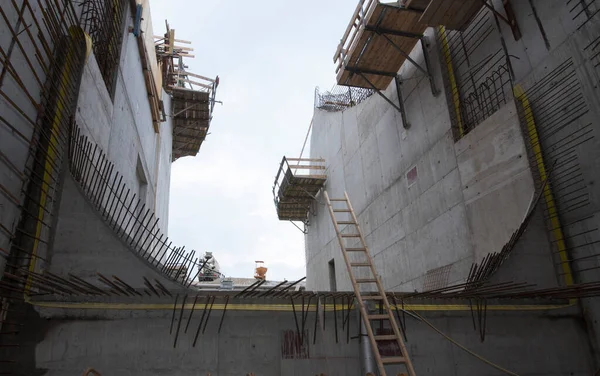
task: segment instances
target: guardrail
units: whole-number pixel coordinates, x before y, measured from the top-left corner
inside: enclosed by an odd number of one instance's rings
[[[336,50],[332,61],[337,64],[336,73],[344,66],[347,64],[348,52],[353,50],[354,46],[358,41],[358,39],[361,30],[365,28],[366,24],[366,21],[374,11],[379,1],[377,0],[360,0],[348,26],[345,31]]]
[[[331,112],[343,111],[360,103],[371,96],[375,91],[371,89],[356,87],[350,87],[335,85],[330,91],[320,92],[318,87],[315,88],[315,93],[314,108]]]

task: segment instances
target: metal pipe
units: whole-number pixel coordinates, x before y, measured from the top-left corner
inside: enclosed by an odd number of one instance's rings
[[[360,358],[362,371],[361,374],[365,375],[368,373],[377,374],[377,369],[373,355],[373,352],[370,341],[363,338],[368,336],[367,330],[366,326],[370,323],[364,321],[361,314],[359,310],[359,304],[356,305],[357,316],[363,321],[363,325],[360,325],[360,329],[359,336],[364,339],[360,341]],[[369,311],[368,301],[363,301],[363,303],[367,312]]]

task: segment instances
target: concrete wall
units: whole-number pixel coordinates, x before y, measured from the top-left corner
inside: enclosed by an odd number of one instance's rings
[[[172,310],[167,305],[162,309],[129,309],[123,301],[121,309],[72,309],[41,307],[30,308],[28,324],[19,335],[20,348],[0,347],[1,359],[13,359],[21,362],[19,370],[25,374],[56,375],[77,375],[90,366],[106,375],[205,375],[209,372],[214,376],[255,374],[269,376],[303,376],[324,373],[330,376],[364,376],[361,372],[356,314],[351,312],[349,328],[350,339],[347,345],[347,334],[341,325],[342,313],[337,311],[338,344],[335,339],[333,311],[328,310],[324,330],[317,329],[316,344],[313,337],[315,314],[310,312],[305,323],[307,331],[307,358],[291,357],[291,352],[282,350],[284,331],[296,332],[293,312],[235,310],[233,305],[227,310],[220,333],[218,329],[222,311],[216,307],[212,312],[204,333],[200,333],[196,347],[191,346],[202,315],[198,309],[194,312],[187,333],[185,329],[190,310],[183,312],[176,348],[174,344],[180,313],[177,309],[171,332]],[[594,372],[586,342],[584,323],[569,309],[522,312],[495,312],[492,304],[489,308],[484,342],[473,326],[470,311],[420,312],[429,322],[457,342],[486,359],[519,375],[588,376]],[[436,376],[441,375],[504,375],[446,340],[424,323],[407,317],[407,347],[418,375]],[[401,370],[388,366],[389,375]],[[62,303],[53,303],[58,308]]]
[[[339,197],[347,190],[386,290],[408,290],[438,287],[464,279],[472,262],[477,262],[489,252],[499,251],[519,224],[529,204],[539,174],[536,162],[527,161],[530,131],[519,116],[511,91],[513,84],[532,90],[530,103],[548,165],[558,158],[569,163],[553,177],[553,187],[563,230],[558,236],[553,229],[543,200],[526,232],[503,267],[494,277],[494,281],[520,280],[535,283],[540,287],[566,283],[565,272],[557,253],[557,243],[564,239],[576,282],[598,281],[600,247],[600,201],[594,184],[600,177],[600,128],[598,121],[600,72],[592,50],[600,35],[597,4],[593,4],[585,11],[580,4],[569,4],[560,0],[511,2],[522,37],[516,40],[509,26],[499,19],[488,19],[484,43],[468,51],[470,62],[454,60],[454,71],[458,81],[469,79],[469,71],[494,53],[496,65],[509,60],[513,75],[504,92],[506,104],[478,124],[463,138],[456,142],[457,130],[453,136],[448,98],[443,91],[437,98],[432,95],[427,81],[407,62],[399,72],[404,82],[401,89],[410,128],[405,130],[398,113],[376,94],[353,108],[335,114],[315,110],[311,143],[311,157],[325,157],[328,167],[326,188],[331,197]],[[335,259],[338,289],[350,289],[349,280],[328,213],[321,200],[316,205],[306,237],[307,289],[329,289],[328,261]],[[543,95],[549,88],[563,86],[565,78],[554,78],[542,88],[539,83],[547,75],[570,58],[573,65],[566,74],[571,74],[578,89],[563,100]],[[591,299],[582,301],[585,320],[578,321],[589,336],[596,362],[600,357],[597,301]],[[434,46],[429,51],[438,88],[442,83],[440,62]],[[584,109],[575,117],[567,99],[580,95]],[[395,86],[391,85],[383,92],[393,101],[398,100]],[[420,45],[410,55],[421,63]],[[416,167],[417,177],[409,182],[406,174]],[[504,15],[502,1],[493,0],[495,8]],[[460,324],[449,321],[449,330],[459,330]],[[428,28],[429,41],[434,44],[433,31]],[[565,186],[578,189],[565,195]],[[479,72],[478,86],[486,77]],[[571,91],[574,86],[569,84],[561,92]],[[584,138],[576,133],[590,129]]]
[[[107,153],[109,160],[115,164],[115,169],[123,175],[123,181],[138,195],[140,191],[140,179],[137,172],[139,163],[147,180],[144,199],[148,207],[154,210],[160,220],[159,225],[163,233],[168,233],[168,205],[172,141],[172,117],[167,117],[165,122],[160,124],[158,134],[154,130],[136,37],[127,30],[132,23],[131,9],[127,6],[127,13],[115,92],[114,101],[111,100],[95,60],[95,55],[91,54],[86,65],[79,95],[76,122],[83,129],[83,134],[87,135]],[[162,98],[165,110],[171,108],[169,95],[162,91]],[[146,19],[145,26],[151,30],[151,26]]]
[[[399,73],[406,79],[402,89],[410,129],[404,129],[399,113],[379,96],[375,95],[347,111],[334,113],[315,110],[311,143],[311,157],[325,157],[328,167],[326,189],[331,197],[339,197],[347,191],[386,289],[411,291],[433,283],[446,284],[460,282],[466,277],[472,262],[477,262],[490,252],[499,251],[519,225],[526,211],[534,189],[514,103],[509,103],[455,144],[452,134],[445,95],[432,96],[428,80],[415,78],[415,68],[406,64]],[[307,264],[307,289],[329,289],[327,262],[335,258],[338,289],[351,289],[329,214],[322,205],[317,205],[316,216],[312,217],[306,240]],[[397,94],[392,84],[384,93],[397,102]],[[435,77],[439,87],[441,82],[439,65],[435,64]],[[419,48],[411,56],[422,63],[423,57]],[[417,177],[408,182],[407,174],[416,167]],[[443,270],[444,281],[430,281]],[[435,46],[430,45],[432,60],[437,61]],[[433,40],[432,31],[428,29],[429,40]]]
[[[29,10],[23,13],[24,22],[20,21],[17,10],[8,2],[2,6],[5,15],[0,22],[0,46],[4,52],[7,62],[3,63],[2,73],[0,77],[0,89],[13,104],[8,101],[4,96],[0,96],[0,113],[2,117],[0,124],[0,274],[1,277],[11,245],[11,238],[19,221],[21,213],[20,205],[25,201],[22,191],[26,186],[27,166],[30,145],[34,132],[34,123],[39,110],[30,101],[41,102],[41,85],[46,81],[46,75],[42,67],[35,58],[35,49],[28,36],[23,34],[26,26],[33,35],[42,34],[52,44],[45,29],[39,30],[34,23]],[[34,14],[40,15],[39,3],[29,4]],[[23,36],[20,47],[15,41],[11,29],[17,34]],[[31,97],[27,96],[15,77],[11,73],[12,69]],[[21,10],[22,1],[15,1],[16,7]],[[38,57],[47,64],[48,56]],[[28,65],[27,58],[32,62],[33,69]],[[33,72],[38,76],[39,82]]]
[[[176,314],[172,335],[170,331],[172,310],[122,311],[104,311],[84,310],[77,314],[67,310],[65,316],[56,315],[56,310],[43,309],[45,315],[54,311],[38,331],[44,334],[37,344],[31,343],[26,352],[33,351],[36,367],[40,373],[48,376],[73,374],[78,375],[88,367],[93,367],[102,373],[116,376],[133,375],[170,375],[174,376],[195,375],[205,375],[210,372],[212,376],[245,375],[250,372],[263,376],[301,376],[318,374],[360,376],[357,338],[347,343],[341,324],[342,314],[338,312],[339,344],[335,343],[333,316],[329,313],[324,331],[317,329],[317,342],[313,345],[314,313],[307,320],[305,346],[308,357],[301,358],[289,351],[283,351],[284,331],[297,332],[292,312],[260,312],[227,310],[220,334],[218,331],[222,310],[213,310],[204,333],[200,333],[196,347],[192,346],[202,314],[202,308],[196,308],[187,333],[185,329],[190,311],[185,311],[176,345],[174,349],[175,334],[179,319]],[[353,314],[350,325],[352,336],[356,336],[357,324]]]
[[[144,259],[137,254],[115,234],[115,230],[106,223],[95,208],[90,205],[86,196],[71,176],[67,175],[64,182],[63,191],[63,197],[60,206],[51,257],[45,267],[48,271],[65,277],[70,273],[79,277],[91,283],[105,288],[106,286],[99,282],[97,273],[101,273],[110,279],[113,274],[135,288],[144,288],[144,276],[151,281],[157,279],[166,286],[177,288],[176,284],[166,279]]]

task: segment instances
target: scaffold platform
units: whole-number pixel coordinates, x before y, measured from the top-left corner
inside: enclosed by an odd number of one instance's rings
[[[276,176],[273,188],[274,200],[279,220],[300,221],[307,224],[308,216],[312,202],[326,182],[327,177],[325,173],[326,168],[324,159],[296,158],[287,158],[284,156],[280,164],[279,170]]]
[[[432,92],[436,92],[433,82],[426,45],[423,34],[428,26],[446,25],[448,29],[462,29],[485,4],[479,0],[405,0],[390,2],[382,2],[378,0],[360,0],[358,5],[340,41],[333,58],[336,65],[337,83],[341,85],[379,90],[385,90],[398,75],[398,71],[407,60],[428,76],[432,84]],[[418,63],[408,56],[420,40],[423,47],[424,65]]]
[[[425,8],[418,8],[426,5],[426,1],[412,1],[409,7],[401,6],[396,2],[388,4],[375,0],[361,0],[358,5],[334,55],[334,61],[337,65],[336,71],[338,84],[342,85],[382,90],[386,89],[394,78],[411,51],[422,37],[427,25],[419,21]]]

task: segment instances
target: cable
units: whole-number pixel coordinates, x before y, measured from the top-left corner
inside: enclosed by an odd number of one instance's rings
[[[520,376],[513,372],[503,368],[500,366],[488,360],[468,349],[451,338],[447,335],[442,332],[432,324],[420,315],[415,311],[413,311],[414,315],[418,317],[422,321],[439,334],[455,345],[471,355],[494,368],[507,374],[507,375]]]
[[[298,158],[301,159],[307,142],[308,140],[309,135],[313,124],[313,120],[311,120],[303,145],[301,150],[300,155]],[[294,173],[298,172],[297,171],[297,168],[296,170]]]

